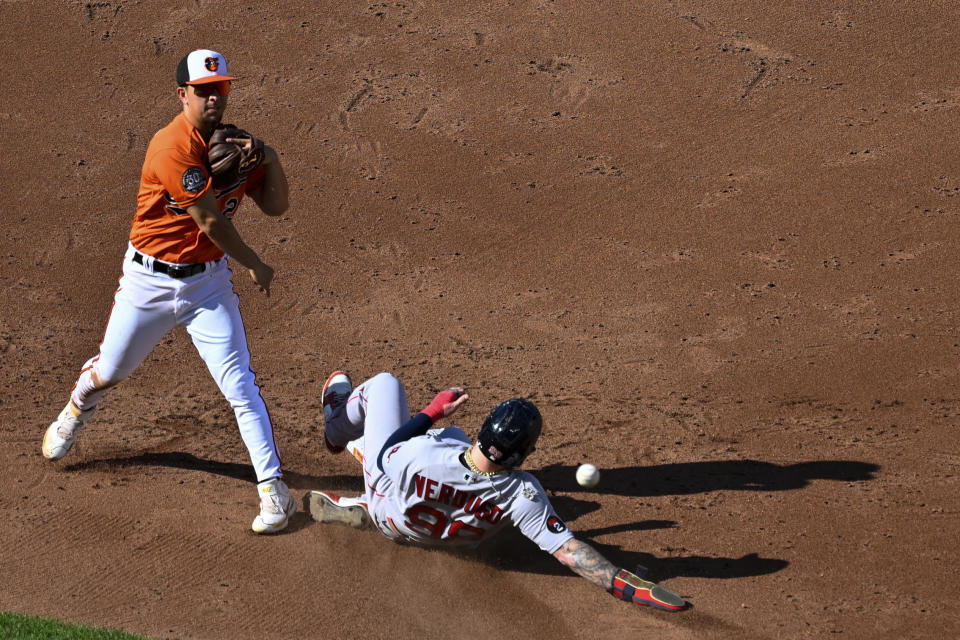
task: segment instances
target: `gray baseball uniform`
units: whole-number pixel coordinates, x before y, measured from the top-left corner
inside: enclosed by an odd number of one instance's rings
[[[367,507],[371,518],[379,530],[388,538],[428,545],[474,546],[511,524],[546,552],[552,553],[574,536],[555,512],[539,482],[528,472],[517,469],[489,475],[475,473],[461,462],[461,456],[472,444],[461,428],[432,429],[428,434],[400,442],[384,452],[381,471],[377,466],[377,457],[388,437],[411,418],[403,384],[389,373],[381,373],[354,388],[348,400],[327,423],[326,436],[338,444],[362,438]],[[362,446],[356,441],[349,448]]]

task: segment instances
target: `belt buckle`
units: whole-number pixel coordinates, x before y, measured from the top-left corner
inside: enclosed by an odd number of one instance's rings
[[[189,267],[184,267],[177,265],[167,264],[167,274],[171,277],[177,279],[181,279],[189,275],[188,271]]]

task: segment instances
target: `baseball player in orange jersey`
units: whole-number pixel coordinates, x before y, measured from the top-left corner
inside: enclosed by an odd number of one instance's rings
[[[255,380],[227,254],[244,267],[263,293],[268,294],[274,271],[242,239],[231,221],[245,195],[249,195],[266,215],[278,216],[288,209],[288,184],[276,151],[264,144],[262,164],[230,184],[214,187],[207,159],[207,142],[222,118],[233,79],[222,54],[209,50],[195,50],[182,59],[177,70],[177,94],[183,110],[151,139],[143,166],[137,204],[118,289],[99,353],[85,363],[65,408],[46,431],[42,445],[43,456],[54,461],[66,455],[107,390],[130,375],[168,331],[178,324],[184,326],[220,389],[233,408],[239,428],[257,476],[261,510],[251,525],[256,533],[274,533],[284,528],[297,505],[284,482],[270,418]]]

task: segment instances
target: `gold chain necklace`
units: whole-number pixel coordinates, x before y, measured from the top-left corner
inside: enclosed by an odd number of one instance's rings
[[[463,452],[463,457],[470,470],[479,475],[489,477],[493,475],[498,472],[487,472],[480,470],[472,459],[472,455],[471,454],[472,448],[469,448]]]

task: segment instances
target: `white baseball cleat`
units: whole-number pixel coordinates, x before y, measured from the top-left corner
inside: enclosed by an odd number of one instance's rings
[[[351,380],[347,374],[341,371],[335,371],[328,378],[322,390],[322,404],[325,424],[331,420],[336,412],[348,399],[353,389]],[[345,447],[332,444],[324,432],[324,444],[331,453],[338,454],[344,451]]]
[[[42,443],[42,452],[45,458],[52,460],[57,460],[65,456],[70,450],[82,430],[85,423],[96,411],[96,407],[83,411],[79,410],[71,400],[61,412],[57,418],[46,430]]]
[[[279,478],[274,478],[257,484],[261,502],[261,510],[252,523],[252,530],[259,534],[269,534],[279,532],[287,526],[290,516],[296,512],[298,505],[296,500],[290,495],[289,490],[285,483]]]
[[[305,496],[311,518],[318,522],[347,524],[358,529],[364,528],[371,522],[367,510],[367,502],[360,497],[353,498],[340,496],[331,492],[311,491]]]

